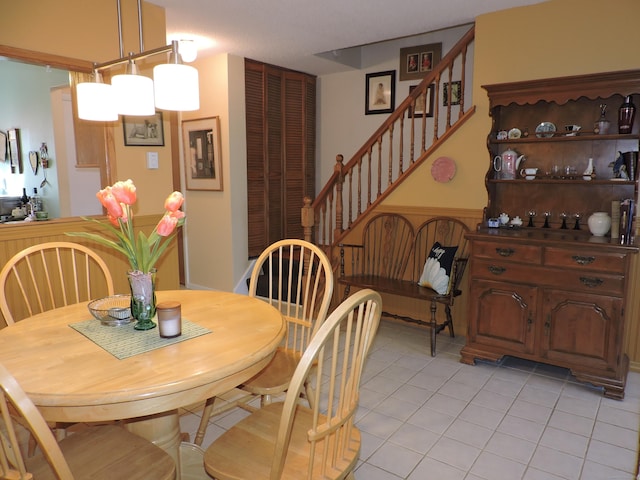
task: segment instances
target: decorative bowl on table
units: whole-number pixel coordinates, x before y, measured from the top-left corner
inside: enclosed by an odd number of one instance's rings
[[[130,303],[130,295],[123,294],[106,297],[89,302],[88,307],[89,311],[96,319],[100,321],[102,325],[113,326],[125,325],[133,321],[131,314]]]

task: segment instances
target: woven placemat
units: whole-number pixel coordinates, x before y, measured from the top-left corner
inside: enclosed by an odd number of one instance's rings
[[[124,359],[129,357],[210,333],[210,330],[182,318],[182,335],[174,338],[163,338],[159,336],[158,327],[150,330],[140,331],[134,329],[135,322],[126,325],[116,326],[104,326],[98,320],[92,319],[68,325],[85,336],[118,359]]]

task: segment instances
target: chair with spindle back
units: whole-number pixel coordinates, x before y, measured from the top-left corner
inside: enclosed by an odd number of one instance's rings
[[[250,411],[255,410],[248,402],[259,395],[262,407],[271,402],[272,396],[286,391],[299,360],[315,333],[326,318],[332,297],[334,284],[333,273],[329,259],[320,248],[304,240],[288,239],[276,242],[263,251],[255,263],[249,283],[249,295],[263,299],[276,308],[282,313],[287,323],[287,333],[282,345],[278,348],[272,360],[263,370],[240,386],[242,396],[217,409],[213,409],[214,398],[207,400],[194,443],[201,445],[211,415],[220,413],[235,406],[239,406]],[[311,390],[306,390],[307,398],[311,397]]]
[[[206,472],[217,480],[244,479],[260,480],[341,479],[354,479],[353,471],[359,458],[361,435],[354,422],[359,402],[359,387],[364,364],[379,324],[382,304],[380,294],[366,288],[352,295],[333,311],[319,329],[304,353],[293,375],[284,402],[274,402],[256,411],[233,426],[205,450],[204,461]],[[308,381],[315,385],[311,409],[300,402],[299,397]]]
[[[71,242],[48,242],[29,247],[15,254],[0,271],[0,292],[4,293],[0,298],[0,311],[8,325],[27,317],[59,307],[90,300],[104,296],[113,295],[114,289],[112,277],[104,260],[94,251],[83,245]]]
[[[24,318],[59,307],[90,300],[100,296],[113,295],[114,289],[112,277],[104,260],[92,250],[83,245],[71,242],[48,242],[29,247],[15,254],[5,265],[0,272],[0,311],[4,317],[6,324],[10,325]],[[57,431],[58,438],[64,437],[64,430],[69,424],[56,423],[49,426]],[[34,454],[35,444],[32,436],[28,455]]]
[[[0,364],[0,478],[6,479],[67,480],[79,479],[108,480],[115,479],[142,480],[170,480],[176,477],[176,465],[171,456],[159,447],[117,425],[90,426],[80,429],[58,443],[37,408],[22,389],[16,380],[4,366]],[[41,447],[38,453],[29,457],[25,455],[25,437],[30,433]]]

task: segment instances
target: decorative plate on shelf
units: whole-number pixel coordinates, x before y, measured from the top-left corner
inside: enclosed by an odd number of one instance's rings
[[[544,138],[552,137],[556,131],[556,127],[553,123],[549,122],[543,122],[537,126],[535,131],[537,137],[546,137]]]
[[[434,179],[438,182],[444,183],[448,182],[455,176],[456,170],[456,165],[454,160],[448,157],[438,157],[433,163],[431,169],[431,173]]]
[[[508,138],[511,139],[516,139],[521,138],[522,133],[520,129],[516,128],[513,128],[508,131]]]

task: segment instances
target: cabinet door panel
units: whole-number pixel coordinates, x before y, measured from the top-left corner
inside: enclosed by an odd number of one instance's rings
[[[617,362],[617,353],[616,344],[621,341],[621,333],[619,318],[623,300],[617,298],[552,290],[546,290],[544,296],[544,321],[541,346],[543,356],[555,362],[560,362],[570,367],[573,363],[581,372],[588,368],[604,369],[609,368],[614,369]]]
[[[471,297],[475,299],[469,322],[469,340],[486,346],[498,347],[506,353],[510,352],[529,352],[533,351],[536,288],[489,281],[478,280],[473,282],[471,289]]]

